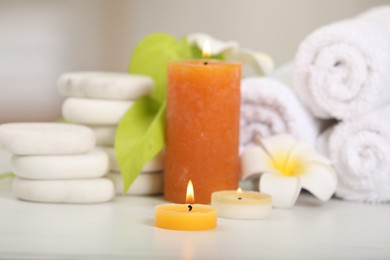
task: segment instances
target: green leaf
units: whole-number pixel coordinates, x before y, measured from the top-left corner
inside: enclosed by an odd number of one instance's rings
[[[137,100],[133,105],[126,113],[123,117],[117,129],[115,144],[115,149],[119,165],[121,170],[124,183],[124,188],[123,193],[125,193],[136,178],[146,162],[150,161],[155,156],[163,149],[164,145],[165,115],[165,102],[161,105],[150,97],[144,97]]]
[[[133,53],[130,63],[129,72],[133,74],[140,74],[150,76],[154,81],[155,85],[155,89],[150,97],[144,97],[138,100],[133,104],[122,118],[120,123],[117,129],[115,141],[115,149],[117,160],[121,170],[125,193],[137,177],[144,165],[159,153],[163,149],[165,142],[165,119],[167,66],[168,62],[176,60],[186,60],[191,58],[191,50],[185,37],[179,41],[169,35],[159,33],[152,34],[143,39],[136,47]]]
[[[169,35],[160,33],[155,34],[152,34],[143,39],[136,47],[132,55],[129,70],[130,73],[147,75],[154,79],[155,87],[152,97],[162,104],[166,96],[166,76],[167,78],[166,68],[169,61],[188,59],[192,56],[186,39],[178,41],[173,37]]]
[[[11,172],[6,172],[8,173],[4,173],[0,174],[0,180],[3,179],[7,178],[11,178],[15,177],[15,174]]]

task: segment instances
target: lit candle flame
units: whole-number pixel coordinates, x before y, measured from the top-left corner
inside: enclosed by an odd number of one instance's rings
[[[186,203],[191,204],[195,203],[194,202],[194,192],[193,185],[191,180],[190,179],[187,186],[186,199]]]
[[[242,189],[239,187],[237,190],[237,192],[238,200],[242,200],[242,196],[241,198],[242,194]]]
[[[211,57],[211,46],[209,40],[206,39],[203,44],[202,49],[202,56],[203,58],[207,58]]]

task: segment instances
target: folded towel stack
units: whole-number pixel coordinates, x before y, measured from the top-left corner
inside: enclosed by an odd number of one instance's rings
[[[12,169],[16,176],[13,185],[13,191],[16,197],[23,200],[38,202],[59,203],[96,203],[110,201],[114,196],[114,186],[112,182],[103,176],[108,172],[109,162],[108,156],[100,149],[95,149],[95,138],[93,132],[87,127],[75,125],[55,123],[13,123],[0,126],[0,145],[13,155],[11,159]]]
[[[351,200],[371,202],[381,202],[390,201],[390,163],[387,157],[390,153],[390,125],[387,121],[390,116],[390,106],[388,106],[356,119],[342,122],[324,132],[320,138],[318,144],[322,151],[330,158],[338,172],[339,180],[339,184],[336,191],[336,195],[347,200]]]
[[[321,127],[320,120],[315,119],[302,104],[288,86],[275,79],[269,78],[250,78],[242,80],[241,87],[241,111],[240,134],[240,146],[241,150],[255,141],[256,137],[260,136],[264,137],[279,134],[286,133],[291,135],[298,139],[307,141],[314,144]]]
[[[297,93],[316,116],[324,118],[351,119],[380,107],[390,102],[390,93],[387,89],[390,85],[390,6],[386,6],[372,9],[354,18],[334,23],[318,29],[308,36],[301,44],[296,56],[294,78]]]
[[[122,192],[123,184],[114,149],[116,128],[122,117],[133,103],[137,99],[152,92],[154,85],[153,81],[148,77],[143,76],[118,73],[92,72],[75,72],[73,73],[66,73],[61,76],[58,81],[58,88],[60,93],[68,98],[63,102],[62,112],[64,118],[70,122],[84,125],[89,127],[95,135],[97,145],[105,151],[109,157],[110,161],[110,172],[107,176],[115,183],[116,191],[119,195]],[[144,168],[129,190],[128,194],[144,195],[161,193],[163,188],[162,181],[163,159],[161,154],[148,163]]]
[[[375,202],[389,201],[390,197],[390,173],[387,166],[385,156],[390,150],[389,144],[390,130],[389,126],[386,122],[390,114],[390,108],[383,108],[390,103],[390,68],[390,6],[376,7],[354,18],[334,23],[317,30],[307,37],[301,44],[296,56],[294,78],[294,86],[298,95],[309,108],[314,115],[320,118],[334,118],[342,121],[325,132],[319,139],[318,146],[324,154],[330,157],[338,174],[339,182],[336,194],[341,198],[360,201]]]

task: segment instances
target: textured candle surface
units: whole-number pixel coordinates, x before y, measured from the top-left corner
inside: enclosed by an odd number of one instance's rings
[[[195,188],[195,202],[200,203],[210,203],[211,192],[222,190],[237,189],[240,169],[238,152],[239,136],[240,92],[241,64],[226,63],[214,61],[190,61],[188,62],[177,62],[169,64],[168,71],[167,116],[167,130],[166,163],[164,190],[165,198],[170,201],[184,204],[187,181],[191,179]]]

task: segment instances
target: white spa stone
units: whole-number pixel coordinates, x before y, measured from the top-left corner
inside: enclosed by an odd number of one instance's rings
[[[115,193],[114,185],[112,181],[106,178],[89,179],[81,180],[31,180],[19,178],[15,178],[13,185],[13,192],[16,197],[22,200],[37,202],[54,203],[99,203],[109,201],[114,197]]]
[[[87,153],[71,155],[49,155],[27,156],[14,155],[11,160],[12,169],[16,176],[28,179],[43,180],[74,179],[84,179],[101,177],[108,173],[109,167],[109,159],[107,153],[100,149],[96,148],[95,149]]]
[[[86,72],[72,72],[61,75],[58,81],[58,88],[60,93],[65,96],[80,97],[104,99],[129,100],[133,100],[151,93],[154,87],[154,81],[149,77],[139,75],[123,73],[98,72],[96,71],[88,71]]]
[[[117,126],[89,126],[94,133],[95,134],[96,142],[97,145],[106,146],[114,146],[115,141],[115,137]]]
[[[138,176],[133,183],[129,189],[126,194],[133,195],[152,195],[161,194],[163,191],[163,176],[162,172],[141,172]],[[107,178],[111,179],[114,183],[116,191],[116,194],[122,194],[123,188],[123,182],[121,174],[117,172],[112,172],[107,175]]]
[[[95,147],[95,137],[91,129],[87,127],[79,125],[59,123],[11,123],[0,125],[0,145],[8,152],[19,155],[44,155],[67,154],[71,154],[84,153],[89,151]]]
[[[149,172],[162,171],[164,168],[164,156],[162,152],[161,152],[150,161],[142,168],[141,172]],[[120,172],[120,168],[116,158],[115,151],[114,147],[105,147],[101,146],[98,148],[102,148],[105,152],[106,151],[109,157],[110,163],[110,170],[116,172]]]
[[[89,125],[117,125],[120,121],[122,117],[128,109],[134,102],[129,101],[89,99],[83,98],[67,98],[64,102],[62,108],[62,113],[64,118],[72,122],[77,123]]]

